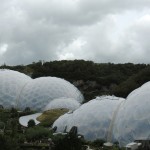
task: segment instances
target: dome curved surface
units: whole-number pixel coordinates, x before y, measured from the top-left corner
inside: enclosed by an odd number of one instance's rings
[[[24,85],[32,79],[28,76],[22,73],[16,71],[4,69],[0,69],[0,105],[2,105],[7,108],[14,107],[17,105],[17,102],[19,94],[24,86],[26,86]]]
[[[77,126],[78,128],[78,132],[83,135],[84,135],[85,139],[90,140],[101,139],[105,139],[105,141],[108,137],[109,132],[111,132],[111,124],[113,117],[114,114],[117,107],[122,101],[123,99],[120,100],[119,98],[109,96],[105,96],[103,97],[99,97],[84,104],[76,110],[71,114],[64,115],[59,118],[54,122],[53,127],[56,126],[57,126],[58,132],[63,132],[63,131],[67,125],[67,131],[68,131],[72,128],[70,127]]]
[[[72,113],[67,113],[63,115],[58,118],[53,124],[53,128],[56,127],[57,127],[57,132],[64,132],[64,131],[66,128],[66,126],[68,130],[68,126],[70,119],[71,121],[72,115]]]
[[[49,102],[49,103],[44,109],[44,111],[52,109],[62,108],[66,108],[73,111],[80,107],[80,103],[76,100],[72,98],[64,98],[66,97],[62,98],[55,99]]]
[[[142,140],[149,139],[150,141],[150,91],[149,93],[150,85],[150,81],[139,88],[130,93],[125,102],[124,102],[120,108],[120,109],[116,118],[115,125],[113,133],[114,133],[114,137],[120,144],[120,146],[123,146],[135,140],[137,140],[144,139]]]
[[[48,103],[54,99],[61,98],[61,97],[72,98],[76,99],[78,102],[82,102],[83,101],[83,97],[79,90],[73,85],[69,82],[63,79],[54,77],[40,77],[42,78],[37,78],[28,83],[24,88],[21,94],[20,95],[20,108],[24,109],[25,107],[29,107],[36,110],[43,110]]]

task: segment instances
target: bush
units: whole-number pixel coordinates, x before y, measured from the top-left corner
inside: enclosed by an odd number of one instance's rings
[[[35,125],[35,121],[32,119],[31,118],[28,122],[28,127],[34,127]]]
[[[94,141],[93,140],[92,145],[95,147],[99,147],[104,146],[102,145],[106,142],[105,141],[101,139],[98,139]]]
[[[81,150],[82,148],[82,140],[78,138],[77,129],[76,127],[73,127],[67,135],[58,135],[53,139],[55,146],[55,150]]]
[[[19,150],[18,144],[16,139],[12,138],[8,136],[6,136],[0,135],[0,149],[5,150]]]
[[[43,138],[47,138],[52,136],[52,132],[45,128],[44,127],[36,126],[37,127],[27,129],[25,134],[26,138],[28,141],[32,141],[39,140]]]

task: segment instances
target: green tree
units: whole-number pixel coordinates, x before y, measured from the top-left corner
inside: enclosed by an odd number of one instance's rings
[[[30,107],[26,107],[24,110],[24,112],[30,112],[31,111]]]
[[[28,122],[28,127],[34,127],[35,125],[35,121],[32,119],[31,118]]]

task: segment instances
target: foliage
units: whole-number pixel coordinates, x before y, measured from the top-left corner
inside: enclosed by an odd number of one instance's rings
[[[91,143],[92,146],[97,147],[102,147],[103,145],[106,141],[105,141],[101,139],[98,139],[96,140]]]
[[[19,117],[18,116],[17,108],[16,110],[13,106],[10,111],[12,119],[13,118]]]
[[[3,105],[0,105],[0,109],[4,109]]]
[[[0,109],[0,121],[4,122],[5,124],[7,121],[9,117],[10,119],[10,115],[9,111],[8,111],[4,109]]]
[[[16,139],[14,138],[12,138],[8,136],[0,135],[0,149],[5,150],[19,150],[18,144]]]
[[[28,122],[28,127],[34,127],[35,125],[35,121],[32,119],[31,118]]]
[[[147,67],[139,72],[128,78],[126,81],[122,82],[117,86],[113,89],[113,93],[118,96],[126,97],[130,92],[139,87],[146,82],[150,81],[150,66]]]
[[[25,136],[28,141],[32,141],[39,140],[43,138],[50,137],[52,136],[52,132],[49,130],[43,127],[37,126],[36,126],[32,128],[28,128],[26,131]]]
[[[72,129],[71,132],[70,132],[66,135],[55,135],[57,136],[53,139],[55,146],[55,150],[81,150],[82,148],[82,139],[78,138],[77,130],[75,130],[75,133]]]
[[[0,129],[5,129],[5,123],[0,121]]]
[[[31,111],[30,107],[26,107],[24,110],[24,112],[30,112]]]

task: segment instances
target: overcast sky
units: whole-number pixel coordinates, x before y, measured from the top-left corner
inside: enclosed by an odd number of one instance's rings
[[[110,62],[115,63],[150,63],[150,0],[0,0],[0,64],[14,65],[27,64],[41,60],[48,61],[68,59],[68,60],[79,59],[91,60],[95,62],[104,63]]]

